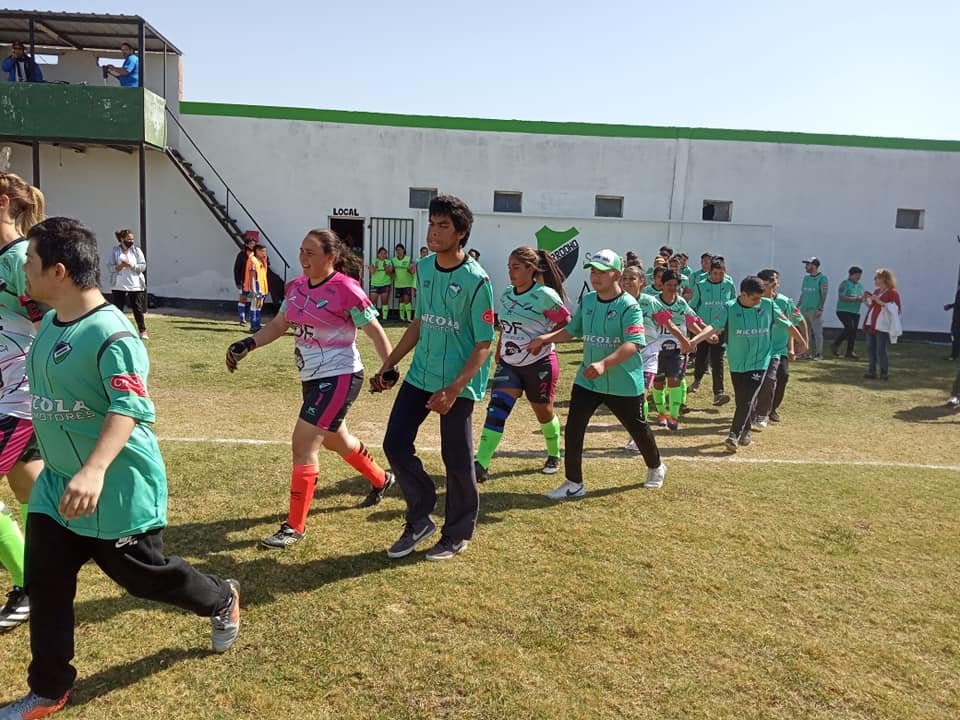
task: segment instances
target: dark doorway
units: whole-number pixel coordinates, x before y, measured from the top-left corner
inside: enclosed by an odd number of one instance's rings
[[[363,219],[349,218],[351,219],[329,217],[330,227],[345,243],[353,252],[361,258],[361,266],[365,265],[367,261],[364,251],[365,244],[364,240],[365,228]],[[360,282],[362,278],[354,278]]]

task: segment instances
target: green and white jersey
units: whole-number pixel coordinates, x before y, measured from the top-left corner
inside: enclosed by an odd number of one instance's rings
[[[769,298],[762,298],[757,306],[746,308],[736,298],[725,305],[714,322],[710,323],[718,332],[727,329],[727,354],[730,372],[767,371],[772,355],[772,331],[776,323],[788,327],[790,322]]]
[[[852,281],[848,278],[840,283],[838,292],[838,300],[836,308],[836,312],[846,312],[855,314],[859,314],[861,310],[861,303],[857,301],[844,301],[839,298],[844,296],[855,297],[863,297],[864,289],[861,283]]]
[[[372,287],[386,287],[392,283],[391,275],[388,272],[388,268],[392,268],[394,263],[389,259],[384,260],[376,259],[372,262],[373,270],[370,281]]]
[[[11,416],[23,419],[31,418],[31,397],[26,375],[26,357],[36,333],[34,322],[42,317],[36,305],[26,294],[24,267],[27,244],[26,238],[21,238],[0,249],[0,416]]]
[[[709,276],[709,271],[698,270],[691,273],[690,280],[691,287],[694,287],[700,282],[707,279]]]
[[[724,306],[737,296],[735,285],[730,279],[726,278],[719,283],[713,283],[707,278],[693,286],[693,293],[689,302],[691,306],[707,324],[713,324],[713,318],[720,310]]]
[[[494,339],[494,315],[492,286],[486,273],[474,259],[468,256],[460,265],[452,269],[438,268],[435,256],[421,260],[417,267],[419,290],[416,297],[415,317],[420,321],[420,333],[406,380],[416,387],[432,393],[449,385],[463,369],[476,344]],[[476,401],[482,399],[486,388],[489,371],[489,362],[484,364],[459,395]]]
[[[34,430],[45,466],[33,488],[29,510],[45,514],[78,535],[107,539],[127,537],[166,525],[167,483],[165,467],[151,425],[155,420],[155,409],[146,389],[150,364],[143,344],[124,314],[108,303],[69,323],[57,321],[55,310],[45,314],[28,357],[27,368],[32,396]],[[128,441],[109,467],[94,515],[67,522],[57,509],[66,486],[90,456],[108,413],[128,416],[138,421]]]
[[[655,288],[651,283],[647,283],[644,287],[641,294],[652,296],[658,295],[660,291]]]
[[[396,288],[409,288],[415,286],[414,276],[410,271],[411,267],[414,263],[409,255],[406,255],[402,258],[394,257],[391,261],[394,271],[393,281]]]
[[[665,340],[676,340],[668,328],[668,322],[672,322],[682,331],[687,327],[688,323],[700,320],[697,314],[683,298],[677,295],[673,303],[667,303],[660,293],[649,300],[649,312],[643,311],[643,319],[648,348],[659,350]]]
[[[780,323],[775,323],[771,335],[771,357],[779,357],[787,355],[789,350],[789,333],[787,327]],[[778,294],[773,300],[776,307],[789,321],[790,325],[797,326],[803,321],[803,317],[795,302],[786,295]]]
[[[500,360],[514,366],[523,366],[530,365],[550,355],[555,350],[552,343],[544,346],[538,354],[529,354],[527,347],[531,340],[550,331],[559,324],[563,324],[569,321],[570,313],[557,293],[550,287],[534,282],[532,286],[520,294],[511,285],[499,297],[499,326],[501,331],[500,352]]]
[[[828,291],[828,280],[824,274],[819,272],[815,275],[806,274],[803,279],[799,307],[802,312],[808,312],[818,310],[821,306],[822,300],[826,298]]]
[[[619,396],[637,396],[644,393],[643,361],[639,351],[624,362],[608,369],[595,380],[587,380],[583,375],[585,367],[607,357],[625,342],[634,342],[640,350],[645,344],[643,319],[637,300],[624,291],[614,299],[605,301],[600,299],[595,291],[583,296],[579,306],[566,329],[572,336],[583,338],[584,357],[574,382],[583,387],[598,393]]]

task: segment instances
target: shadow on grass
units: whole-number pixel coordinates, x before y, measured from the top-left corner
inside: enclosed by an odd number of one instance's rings
[[[238,324],[231,326],[226,326],[222,323],[199,325],[201,324],[188,324],[174,323],[173,327],[183,330],[190,331],[208,333],[214,332],[219,333],[244,334],[249,334],[249,327],[243,327]],[[265,325],[267,321],[265,317],[262,321]]]
[[[111,667],[87,677],[81,677],[71,695],[67,710],[72,706],[84,705],[92,700],[100,698],[109,693],[138,683],[180,662],[203,658],[213,654],[213,650],[202,648],[167,648],[144,658]]]
[[[938,406],[917,406],[913,408],[896,411],[893,416],[894,418],[905,422],[918,423],[955,424],[960,424],[960,413],[954,408],[950,408],[943,405]],[[946,423],[937,422],[943,418],[951,416],[955,418],[953,421]]]

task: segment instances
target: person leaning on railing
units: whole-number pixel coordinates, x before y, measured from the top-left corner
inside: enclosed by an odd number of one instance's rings
[[[44,78],[41,70],[34,58],[27,54],[23,43],[19,41],[14,41],[10,55],[2,61],[2,68],[8,75],[8,82],[44,82]]]
[[[105,71],[110,74],[118,78],[120,86],[125,87],[138,87],[140,84],[140,78],[139,59],[130,43],[123,42],[120,47],[120,51],[124,59],[123,65],[119,67],[112,65],[105,66]]]

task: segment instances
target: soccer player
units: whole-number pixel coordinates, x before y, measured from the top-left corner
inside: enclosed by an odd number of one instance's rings
[[[42,313],[26,293],[24,271],[27,243],[23,233],[43,219],[44,197],[40,191],[12,173],[2,173],[0,177],[0,370],[0,474],[5,475],[19,504],[20,527],[6,508],[0,509],[0,562],[11,575],[12,587],[0,612],[0,633],[8,632],[29,619],[30,605],[24,586],[24,542],[22,532],[26,527],[30,492],[43,466],[36,447],[31,415],[31,394],[25,375],[27,353],[36,334],[36,324]]]
[[[235,260],[234,269],[234,277],[236,286],[239,293],[237,310],[238,312],[240,325],[245,325],[247,321],[246,307],[250,301],[249,294],[249,290],[247,286],[247,266],[250,258],[254,252],[254,248],[257,243],[255,238],[251,237],[247,237],[244,241],[244,247],[239,252]]]
[[[478,482],[486,482],[491,460],[501,440],[506,421],[521,394],[525,394],[539,422],[547,447],[547,457],[541,472],[551,474],[558,472],[560,464],[560,423],[554,411],[553,402],[559,375],[559,362],[553,344],[545,346],[537,353],[530,352],[528,346],[533,338],[564,326],[570,319],[570,312],[565,306],[566,295],[563,285],[564,276],[549,253],[528,247],[520,247],[511,252],[508,261],[508,273],[511,284],[498,299],[500,337],[494,357],[497,361],[491,398],[475,459],[475,472]]]
[[[347,430],[344,420],[363,385],[363,366],[356,344],[357,328],[362,329],[371,340],[381,360],[385,362],[393,347],[376,318],[376,312],[360,286],[350,275],[358,260],[334,232],[324,229],[315,229],[308,232],[301,244],[299,258],[304,275],[287,284],[284,301],[277,316],[261,331],[229,346],[225,360],[231,373],[248,353],[281,337],[292,327],[295,338],[294,358],[300,374],[303,402],[291,439],[293,460],[288,516],[276,532],[260,541],[262,548],[282,549],[298,542],[306,533],[306,521],[318,477],[319,452],[322,447],[335,452],[367,479],[372,488],[359,506],[368,507],[378,504],[394,482],[392,473],[382,469],[359,440]]]
[[[436,504],[436,487],[416,454],[414,444],[420,427],[432,410],[440,416],[441,455],[446,469],[445,521],[438,543],[426,553],[427,560],[449,560],[467,548],[476,526],[479,498],[473,461],[472,414],[475,402],[483,398],[489,373],[488,361],[494,334],[493,292],[487,273],[463,249],[469,238],[474,216],[467,205],[457,197],[442,194],[430,201],[427,242],[434,255],[418,263],[419,288],[414,319],[372,382],[372,391],[384,390],[386,377],[411,350],[414,357],[394,403],[382,445],[407,501],[405,530],[388,551],[389,558],[402,558],[413,552],[417,544],[435,534],[436,526],[430,515]]]
[[[752,422],[752,429],[759,431],[766,428],[768,421],[780,422],[778,410],[782,402],[789,377],[789,360],[794,354],[793,347],[794,343],[783,324],[776,323],[771,330],[771,359],[756,400]],[[795,302],[786,295],[779,293],[780,283],[779,273],[772,269],[764,269],[757,274],[764,284],[764,297],[771,299],[779,311],[795,326],[801,327],[801,333],[807,338],[806,323]]]
[[[571,321],[566,327],[531,340],[530,351],[537,352],[548,343],[560,343],[583,337],[584,356],[574,382],[564,435],[567,456],[565,464],[566,481],[545,495],[554,500],[583,497],[585,493],[582,470],[584,436],[592,416],[601,404],[606,406],[624,426],[641,452],[648,469],[644,487],[652,489],[662,487],[667,468],[661,461],[656,442],[643,414],[644,376],[640,351],[645,343],[643,320],[637,300],[619,286],[623,266],[621,258],[611,250],[605,249],[591,255],[583,268],[590,270],[590,281],[595,291],[584,295]]]
[[[377,256],[374,262],[368,265],[370,276],[370,291],[369,298],[371,303],[375,305],[385,323],[389,314],[390,290],[394,268],[392,262],[388,257],[388,251],[384,246],[377,249]]]
[[[412,296],[415,285],[414,269],[415,265],[411,257],[406,255],[405,246],[398,243],[395,248],[395,256],[391,261],[394,271],[394,282],[395,292],[398,302],[398,310],[401,321],[408,323],[412,321],[413,313]]]
[[[654,330],[649,344],[657,348],[657,369],[651,394],[658,413],[658,424],[672,431],[678,430],[681,410],[686,398],[685,370],[686,354],[692,349],[682,332],[678,332],[678,327],[689,327],[698,331],[703,325],[697,314],[679,294],[679,277],[671,269],[661,274],[662,291],[654,297],[653,312],[650,317],[644,317],[647,329]]]
[[[658,263],[652,270],[652,272],[648,270],[645,274],[645,285],[641,291],[645,294],[655,296],[659,294],[662,290],[662,277],[664,272],[666,272],[666,266],[662,263]]]
[[[829,285],[827,277],[820,271],[821,261],[816,256],[803,260],[806,274],[803,278],[799,306],[811,335],[810,341],[812,346],[813,354],[807,353],[799,357],[803,359],[823,360],[823,310],[828,295]]]
[[[200,573],[182,559],[163,555],[162,529],[166,524],[167,492],[166,471],[153,430],[155,411],[147,389],[149,362],[145,348],[129,320],[98,291],[100,262],[95,235],[76,220],[52,217],[30,228],[25,274],[27,290],[34,299],[54,308],[44,316],[26,362],[33,402],[33,422],[44,466],[31,495],[26,544],[26,587],[31,603],[30,629],[32,658],[28,674],[29,694],[0,711],[2,720],[43,718],[65,706],[77,674],[70,662],[74,654],[74,599],[80,568],[92,559],[111,579],[135,596],[170,604],[211,619],[213,651],[225,652],[237,638],[240,622],[238,582]]]
[[[702,269],[693,272],[690,277],[690,283],[691,287],[695,287],[700,282],[704,280],[709,276],[713,260],[713,255],[708,252],[702,254],[700,260],[700,268]]]
[[[854,351],[860,316],[860,306],[864,299],[864,288],[860,282],[862,275],[862,268],[853,265],[848,272],[848,278],[841,282],[839,286],[836,313],[844,328],[833,344],[833,355],[839,357],[841,344],[846,340],[847,346],[845,357],[855,359],[859,357]]]
[[[723,331],[727,333],[728,359],[735,398],[735,411],[729,434],[724,444],[728,452],[735,453],[740,446],[748,446],[752,443],[751,423],[756,397],[770,363],[772,348],[771,333],[775,323],[784,325],[802,351],[806,343],[805,338],[776,307],[773,300],[763,297],[763,282],[757,276],[748,276],[741,282],[739,296],[725,305],[711,318],[709,324],[690,342],[697,343]]]
[[[713,258],[711,262],[708,276],[694,286],[690,304],[693,309],[707,323],[711,323],[714,316],[720,309],[736,297],[736,288],[731,279],[727,276],[724,261]],[[688,390],[694,393],[698,391],[709,364],[711,371],[714,397],[712,405],[719,406],[728,403],[731,397],[725,393],[723,363],[726,344],[726,337],[720,333],[717,341],[698,345],[694,362],[694,381]]]

